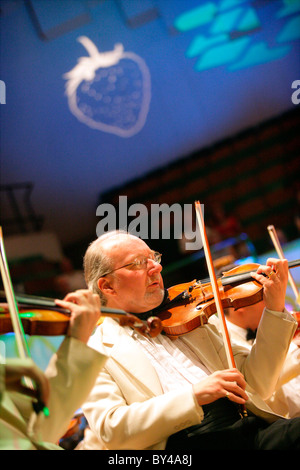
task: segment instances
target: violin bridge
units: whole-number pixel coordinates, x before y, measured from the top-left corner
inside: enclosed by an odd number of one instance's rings
[[[200,287],[201,297],[201,302],[205,302],[206,300],[206,296],[205,291],[203,287],[201,282],[199,281],[197,282],[199,289]]]
[[[206,313],[205,313],[201,315],[200,316],[200,326],[203,326],[208,323],[208,317]]]

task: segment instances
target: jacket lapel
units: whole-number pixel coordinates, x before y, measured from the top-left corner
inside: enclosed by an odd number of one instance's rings
[[[162,388],[156,372],[151,363],[139,346],[128,333],[124,328],[119,326],[116,322],[106,317],[102,325],[103,333],[103,344],[106,349],[105,353],[110,355],[105,367],[113,373],[116,365],[112,363],[117,363],[117,370],[120,366],[126,374],[132,376],[132,379],[140,382],[140,386],[152,396],[162,393]]]
[[[107,317],[102,324],[103,338],[103,344],[106,348],[105,353],[111,357],[106,364],[106,368],[111,371],[115,368],[112,362],[112,360],[128,374],[138,381],[152,393],[159,394],[163,392],[157,375],[151,363],[145,354],[125,330],[124,328],[119,326],[117,322]],[[204,327],[198,328],[181,337],[182,339],[197,356],[208,369],[211,373],[228,367],[226,355],[220,336],[214,329],[214,325],[205,325]]]
[[[217,370],[223,369],[228,367],[226,357],[224,354],[225,350],[218,334],[216,334],[210,326],[205,325],[205,326],[198,328],[183,336],[182,335],[182,339],[197,356],[201,361],[208,369],[211,373]]]

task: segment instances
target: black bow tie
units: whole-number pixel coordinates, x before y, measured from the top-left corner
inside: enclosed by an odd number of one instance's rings
[[[254,330],[254,331],[249,328],[248,327],[247,332],[246,339],[247,341],[254,340],[256,337],[257,330]]]

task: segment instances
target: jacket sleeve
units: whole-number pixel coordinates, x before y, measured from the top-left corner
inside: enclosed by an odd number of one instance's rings
[[[138,392],[136,384],[132,385],[128,377],[128,383],[121,389],[126,390],[126,398],[107,370],[103,370],[99,376],[88,400],[82,407],[91,429],[99,444],[99,448],[127,450],[132,449],[164,449],[167,437],[186,427],[200,423],[203,418],[202,408],[197,405],[191,388],[187,388],[174,392],[169,392],[158,396],[154,396],[144,399],[142,391],[139,400],[137,396]]]
[[[276,388],[281,372],[283,368],[292,338],[297,325],[292,316],[286,311],[281,313],[271,311],[265,308],[257,332],[256,340],[248,356],[240,357],[237,354],[236,361],[236,365],[244,375],[247,382],[264,400],[270,397]]]
[[[55,442],[65,433],[72,418],[76,410],[80,407],[87,397],[98,375],[106,360],[106,356],[90,348],[82,342],[73,338],[65,338],[57,352],[52,358],[45,372],[50,382],[50,398],[48,406],[50,414],[40,423],[39,430],[44,441]]]
[[[278,388],[287,383],[291,380],[299,376],[300,374],[300,348],[295,345],[292,343],[287,357],[285,362],[277,384],[277,388]]]
[[[5,390],[5,380],[4,378],[5,374],[4,363],[0,362],[0,410],[1,408],[2,397]]]

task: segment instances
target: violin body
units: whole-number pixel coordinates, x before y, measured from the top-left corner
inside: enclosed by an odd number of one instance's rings
[[[170,308],[157,314],[162,322],[162,327],[167,336],[174,338],[187,333],[207,323],[211,315],[216,314],[217,310],[211,283],[194,280],[192,282],[179,284],[168,289],[170,304]],[[217,281],[222,305],[223,309],[233,308],[236,309],[255,304],[263,299],[263,286],[253,278],[250,273],[256,271],[259,265],[255,263],[249,263],[249,264],[238,266],[224,273],[222,277]],[[181,297],[181,303],[172,307],[172,301]]]
[[[19,310],[21,323],[25,334],[41,336],[56,336],[65,335],[67,332],[69,324],[69,317],[68,315],[57,311],[34,308],[29,310],[20,308]],[[8,313],[0,313],[0,333],[3,334],[9,333],[14,331],[10,314]]]
[[[67,334],[70,321],[70,311],[56,306],[54,300],[31,296],[21,297],[15,296],[19,302],[18,309],[19,317],[25,334],[41,336],[58,336]],[[129,326],[135,329],[144,335],[155,337],[161,332],[162,328],[161,320],[156,317],[149,317],[146,323],[142,322],[138,317],[129,313],[116,309],[111,309],[106,307],[102,307],[100,321],[102,317],[109,316],[118,320],[121,326]],[[0,303],[0,335],[14,332],[13,324],[7,303]]]

